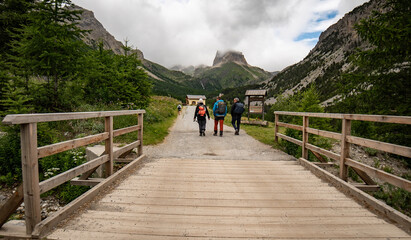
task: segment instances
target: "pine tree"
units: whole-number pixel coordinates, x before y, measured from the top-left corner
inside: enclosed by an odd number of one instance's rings
[[[25,90],[20,88],[17,88],[9,84],[7,85],[6,86],[7,90],[6,88],[4,99],[0,100],[0,103],[5,111],[0,115],[15,114],[31,113],[34,109],[32,105],[29,103],[33,100],[25,94]]]
[[[17,30],[21,28],[28,23],[28,13],[33,6],[34,0],[1,0],[0,3],[0,53],[2,54],[9,53],[10,47],[9,45],[13,38],[13,34],[15,34]],[[6,57],[4,54],[2,60]]]
[[[81,56],[84,48],[84,43],[80,40],[85,31],[79,29],[76,22],[79,18],[81,11],[73,10],[73,6],[70,0],[45,0],[36,2],[33,9],[28,16],[29,24],[22,29],[17,36],[17,40],[13,41],[13,48],[15,55],[14,59],[16,67],[20,70],[20,73],[27,73],[24,75],[33,75],[37,76],[44,82],[43,87],[47,89],[44,93],[46,93],[49,100],[48,106],[44,106],[46,111],[57,111],[62,110],[62,99],[59,99],[60,92],[64,91],[64,82],[70,80],[73,73],[75,73],[78,67],[78,60]]]

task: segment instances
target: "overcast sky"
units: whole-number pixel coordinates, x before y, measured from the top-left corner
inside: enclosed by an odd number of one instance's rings
[[[211,66],[217,50],[233,50],[242,52],[249,64],[260,67],[268,71],[275,71],[280,70],[303,59],[315,45],[321,32],[337,21],[357,6],[362,4],[368,0],[71,0],[76,4],[94,12],[95,16],[116,39],[123,42],[126,38],[132,46],[141,50],[147,59],[168,67],[179,64],[186,66],[203,64]]]

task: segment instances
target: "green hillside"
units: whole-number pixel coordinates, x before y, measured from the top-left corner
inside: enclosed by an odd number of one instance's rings
[[[183,73],[184,72],[171,70],[162,66],[158,64],[145,59],[143,62],[143,67],[148,71],[157,77],[149,76],[149,78],[153,84],[153,93],[158,95],[169,96],[176,98],[182,101],[184,100],[187,94],[204,94],[207,92],[202,88],[201,84],[192,77]]]
[[[232,88],[241,86],[245,85],[261,83],[271,77],[271,74],[259,68],[246,65],[240,65],[234,62],[227,62],[218,67],[213,67],[205,69],[201,69],[201,72],[197,73],[196,76],[197,80],[202,83],[205,89],[210,90],[220,90],[226,88]]]

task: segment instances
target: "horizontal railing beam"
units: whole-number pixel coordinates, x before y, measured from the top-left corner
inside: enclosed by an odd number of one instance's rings
[[[351,120],[368,121],[377,122],[388,123],[407,124],[411,124],[411,117],[409,116],[401,116],[381,115],[373,115],[355,114],[344,114],[344,118],[347,119]]]
[[[72,179],[77,176],[86,172],[104,163],[109,160],[108,155],[106,154],[104,155],[99,157],[83,164],[64,172],[57,175],[51,178],[46,180],[39,183],[40,187],[40,194],[44,193]]]
[[[373,192],[377,191],[381,188],[377,185],[373,185],[357,184],[353,184],[353,186],[363,191],[366,191]]]
[[[274,113],[279,115],[283,115],[300,116],[316,117],[323,118],[327,118],[342,119],[344,114],[328,113],[320,113],[302,112],[297,112],[279,111],[275,111]]]
[[[342,134],[329,131],[321,130],[307,127],[306,130],[309,133],[314,134],[325,137],[330,138],[337,140],[341,140],[341,135]]]
[[[347,158],[345,159],[346,165],[347,165],[360,170],[366,173],[371,177],[378,178],[391,184],[404,189],[405,190],[411,192],[411,181],[402,178],[386,172],[369,166],[365,164],[352,160],[354,159]]]
[[[293,129],[297,130],[302,131],[303,127],[303,126],[291,124],[282,122],[278,122],[277,125],[280,126]]]
[[[105,117],[114,116],[130,115],[139,114],[145,113],[145,110],[124,110],[120,111],[109,111],[87,112],[60,113],[51,113],[29,114],[12,114],[8,115],[1,121],[5,124],[23,124],[28,123],[47,122],[69,120],[73,120],[84,119]]]
[[[141,129],[141,126],[139,125],[135,125],[133,126],[132,126],[120,129],[113,130],[113,136],[115,137],[128,133],[136,131]]]
[[[395,154],[406,157],[411,158],[411,148],[409,147],[398,145],[372,140],[359,137],[351,136],[347,136],[346,138],[348,142],[358,145],[375,149]]]
[[[316,117],[323,118],[346,119],[350,120],[367,121],[387,123],[407,124],[411,124],[411,117],[409,116],[402,116],[382,115],[378,115],[356,114],[348,114],[326,113],[322,113],[300,112],[277,111],[276,111],[273,113],[280,115],[301,116]]]
[[[277,133],[277,136],[285,140],[289,141],[298,145],[301,146],[303,145],[302,141],[288,136],[281,134],[282,133]]]
[[[136,141],[131,143],[113,152],[113,159],[120,158],[118,157],[125,153],[132,150],[133,149],[140,145],[141,141],[139,140]]]
[[[92,187],[98,184],[103,181],[104,181],[104,178],[91,178],[84,180],[77,178],[75,178],[70,181],[70,184],[80,186],[90,186]]]
[[[58,153],[76,148],[98,142],[108,139],[109,135],[109,133],[107,132],[106,132],[94,135],[76,139],[66,141],[57,143],[55,144],[45,146],[38,148],[38,158],[41,158],[49,156]]]
[[[311,144],[307,143],[306,146],[306,148],[310,150],[326,156],[337,161],[340,160],[340,155],[327,150],[321,148]]]

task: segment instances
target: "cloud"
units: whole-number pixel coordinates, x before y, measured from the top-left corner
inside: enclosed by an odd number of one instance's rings
[[[230,49],[243,52],[249,64],[264,68],[270,71],[280,70],[303,59],[314,46],[319,34],[344,15],[355,7],[365,2],[365,0],[235,0],[143,0],[72,0],[75,4],[93,11],[96,17],[105,27],[112,34],[120,41],[128,39],[130,44],[142,50],[146,58],[168,67],[179,64],[186,65],[212,64],[216,51]]]

